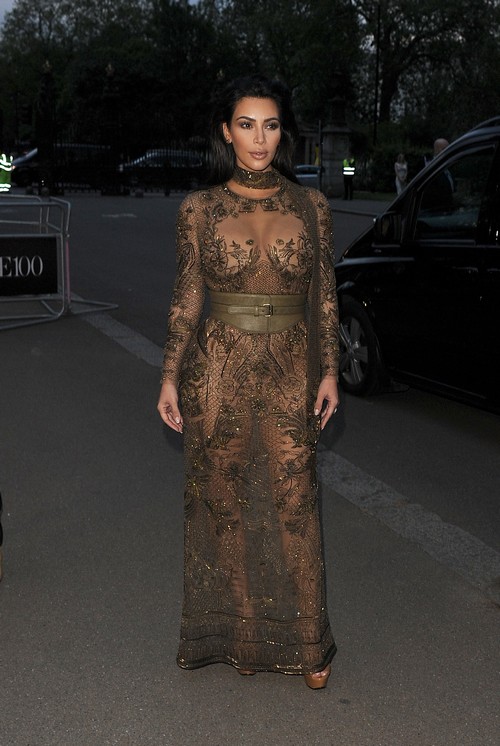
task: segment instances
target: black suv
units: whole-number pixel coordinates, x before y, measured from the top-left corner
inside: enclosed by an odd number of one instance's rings
[[[340,381],[346,392],[369,395],[388,384],[391,379],[428,389],[500,413],[500,116],[480,124],[451,144],[417,174],[386,212],[375,219],[373,226],[348,247],[336,266],[341,325]]]

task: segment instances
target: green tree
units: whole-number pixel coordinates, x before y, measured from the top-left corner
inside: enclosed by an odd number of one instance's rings
[[[210,106],[212,92],[217,80],[224,72],[226,60],[239,60],[237,45],[231,36],[226,36],[224,28],[216,22],[216,10],[202,4],[196,5],[170,0],[151,0],[147,35],[151,50],[151,61],[157,83],[153,99],[153,111],[159,113],[160,125],[169,136],[185,139],[205,132]]]
[[[358,53],[358,34],[357,19],[348,0],[276,0],[271,5],[265,0],[211,0],[210,7],[218,13],[218,20],[234,38],[240,52],[246,60],[246,73],[259,72],[281,78],[293,91],[298,111],[303,120],[315,121],[319,118],[328,119],[333,99],[340,96],[348,101],[352,96],[351,73],[356,64]]]
[[[499,0],[421,0],[417,3],[412,0],[352,0],[363,34],[364,64],[358,69],[358,84],[361,95],[357,103],[358,117],[373,117],[377,52],[379,80],[378,101],[378,119],[381,123],[400,120],[408,115],[415,120],[417,112],[425,112],[427,116],[441,118],[436,106],[445,114],[450,104],[456,110],[456,97],[463,98],[463,86],[471,94],[470,103],[475,98],[467,81],[473,79],[478,83],[480,78],[489,92],[487,98],[490,106],[497,100],[498,60]]]
[[[145,0],[80,0],[76,3],[65,0],[18,0],[11,11],[6,15],[0,42],[0,51],[4,64],[0,73],[0,79],[8,104],[7,118],[10,122],[10,141],[30,139],[34,136],[33,129],[28,123],[23,123],[19,114],[27,106],[34,107],[43,72],[48,62],[53,72],[56,94],[56,116],[59,126],[67,124],[79,106],[73,95],[79,86],[75,83],[75,70],[83,70],[97,39],[101,38],[101,49],[106,60],[102,68],[102,79],[109,57],[110,47],[121,54],[122,45],[115,42],[107,45],[105,40],[113,37],[112,28],[117,30],[116,36],[122,42],[141,35],[141,23],[146,5]]]
[[[496,0],[473,0],[463,7],[452,38],[446,41],[447,54],[439,67],[431,64],[423,65],[411,75],[405,75],[402,80],[402,90],[414,92],[414,103],[409,101],[405,107],[413,124],[413,132],[418,133],[428,131],[429,136],[443,133],[451,140],[480,121],[500,114],[500,3]]]
[[[451,137],[479,120],[500,112],[500,0],[314,0],[207,0],[191,3],[186,0],[18,0],[6,16],[0,41],[3,130],[8,143],[34,137],[30,113],[35,111],[42,73],[49,63],[54,79],[55,117],[58,132],[89,140],[108,138],[114,127],[123,148],[130,156],[172,138],[184,139],[204,133],[213,89],[222,80],[258,71],[281,78],[293,91],[296,109],[303,124],[329,120],[335,102],[340,99],[350,106],[349,124],[369,137],[377,97],[379,133],[404,146],[407,141],[423,147],[437,133]],[[380,87],[374,88],[377,68]]]

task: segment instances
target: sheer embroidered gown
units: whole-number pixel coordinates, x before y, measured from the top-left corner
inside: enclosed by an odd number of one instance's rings
[[[321,671],[336,653],[325,604],[325,585],[315,477],[315,452],[320,420],[311,413],[306,391],[307,329],[305,321],[277,333],[247,333],[212,317],[202,318],[205,289],[236,293],[307,294],[313,264],[313,249],[289,182],[284,181],[275,197],[263,199],[242,198],[223,185],[187,196],[179,210],[177,234],[178,273],[170,311],[163,375],[178,384],[183,418],[186,462],[184,597],[178,665],[190,669],[216,662],[226,662],[238,668],[299,674]],[[320,231],[320,351],[322,375],[337,373],[338,352],[337,333],[338,318],[333,271],[331,212],[323,194],[309,189]]]

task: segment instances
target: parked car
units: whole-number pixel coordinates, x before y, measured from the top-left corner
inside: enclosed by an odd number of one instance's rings
[[[25,187],[35,181],[33,167],[36,160],[36,168],[38,168],[38,149],[34,148],[13,159],[12,165],[11,182],[17,186]]]
[[[54,148],[54,153],[52,165],[52,176],[54,183],[63,187],[91,188],[93,189],[100,188],[107,182],[107,174],[110,168],[110,147],[96,144],[66,143],[55,143]],[[38,148],[35,147],[13,160],[11,177],[12,183],[19,187],[25,187],[40,183],[40,160]]]
[[[300,164],[295,167],[295,174],[299,183],[305,186],[309,186],[318,189],[320,188],[320,179],[321,167],[317,165],[307,164]]]
[[[195,189],[203,183],[205,176],[205,171],[202,157],[198,152],[190,150],[158,148],[150,150],[143,155],[129,162],[120,164],[119,169],[124,184],[131,188],[156,189],[162,189],[168,194],[171,189]]]
[[[450,145],[421,171],[370,228],[349,246],[336,266],[341,327],[340,383],[347,392],[366,395],[376,392],[391,379],[427,389],[500,413],[500,347],[498,340],[500,321],[500,116],[479,125]]]

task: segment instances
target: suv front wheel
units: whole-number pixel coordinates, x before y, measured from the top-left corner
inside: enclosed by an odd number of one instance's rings
[[[356,301],[347,297],[341,304],[340,315],[340,356],[339,379],[343,389],[348,393],[360,395],[369,395],[377,392],[382,386],[383,374],[377,338],[371,322],[364,308]]]

